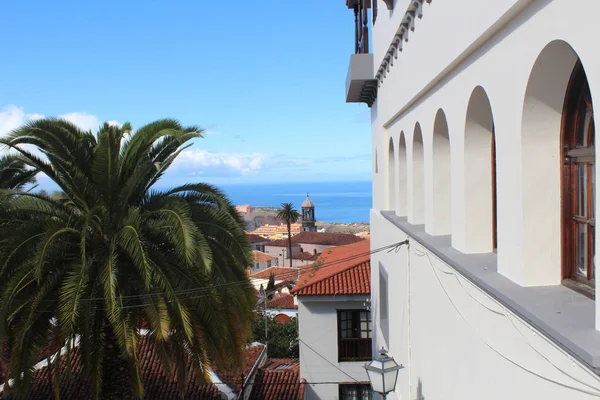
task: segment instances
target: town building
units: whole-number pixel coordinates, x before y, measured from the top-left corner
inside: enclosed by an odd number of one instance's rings
[[[251,246],[252,250],[263,252],[265,251],[265,245],[271,241],[269,239],[259,235],[249,233],[245,233]]]
[[[370,217],[372,250],[409,240],[396,251],[374,253],[372,259],[373,350],[385,347],[397,362],[405,366],[389,399],[465,400],[536,399],[588,399],[600,397],[600,308],[594,299],[597,280],[595,214],[598,204],[594,112],[600,102],[600,54],[598,50],[600,3],[596,0],[474,0],[452,1],[410,0],[346,0],[356,23],[354,48],[346,80],[346,101],[366,103],[370,107],[373,163],[373,206]],[[298,302],[302,322],[303,301]]]
[[[253,209],[251,205],[247,204],[243,205],[239,205],[235,207],[237,212],[240,213],[244,214],[248,214],[252,213]]]
[[[282,294],[278,294],[266,302],[265,309],[266,313],[274,318],[277,322],[284,323],[290,322],[291,318],[297,317],[298,311],[297,297],[287,293]]]
[[[279,225],[266,224],[259,227],[250,233],[254,235],[257,235],[270,240],[280,240],[288,237],[288,232],[287,225],[283,223]],[[301,232],[302,223],[295,223],[290,225],[290,229],[292,237],[297,234]]]
[[[253,262],[254,264],[250,267],[252,272],[258,272],[271,267],[278,265],[278,258],[257,250],[253,250]]]
[[[270,358],[266,360],[265,364],[258,369],[251,391],[251,400],[304,400],[305,382],[300,379],[299,374],[299,363],[298,359]]]
[[[296,268],[282,267],[274,266],[257,272],[247,271],[251,282],[257,291],[259,291],[261,287],[266,290],[270,276],[274,275],[274,282],[277,288],[276,292],[283,293],[289,293],[289,291],[295,284],[297,282],[300,275],[300,270]]]
[[[371,271],[369,250],[371,244],[366,240],[348,245],[330,248],[320,256],[320,264],[305,271],[291,293],[297,296],[299,331],[300,378],[306,381],[305,400],[322,399],[370,399],[371,392],[364,364],[371,360],[372,334],[370,303],[370,281]]]
[[[302,232],[292,237],[292,266],[300,266],[313,263],[323,251],[331,247],[345,245],[364,240],[356,235],[342,233],[320,232]],[[273,241],[265,245],[265,253],[278,257],[279,266],[289,266],[289,252],[287,239],[282,239]],[[300,254],[308,253],[304,255]]]

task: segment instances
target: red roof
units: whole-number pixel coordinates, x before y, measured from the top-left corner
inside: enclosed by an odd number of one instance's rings
[[[276,281],[287,280],[291,280],[296,281],[298,276],[298,268],[280,267],[274,266],[276,267],[270,267],[258,272],[254,273],[250,275],[251,278],[260,279],[269,279],[271,273],[274,273]]]
[[[179,389],[176,379],[169,377],[163,373],[159,356],[151,342],[143,335],[140,341],[139,353],[141,357],[142,378],[144,383],[144,400],[180,400]],[[60,359],[61,381],[61,399],[68,400],[91,400],[92,398],[88,382],[83,375],[81,355],[76,349],[71,355],[71,377],[67,373],[67,358],[64,354]],[[188,386],[184,395],[184,399],[203,400],[220,400],[224,397],[214,384],[205,382],[200,382],[191,368],[187,373],[188,381]],[[33,391],[28,399],[35,400],[54,399],[49,370],[46,366],[35,372],[34,377]],[[265,346],[258,344],[247,349],[244,365],[244,377],[248,374]],[[214,372],[218,375],[222,382],[228,385],[234,392],[239,393],[241,382],[240,374],[233,374],[217,370],[213,368]],[[4,393],[0,393],[0,399],[5,399]]]
[[[269,359],[266,363],[257,373],[250,399],[253,400],[304,400],[304,387],[306,383],[304,380],[300,381],[299,363],[297,359],[292,360],[284,359]]]
[[[363,241],[364,239],[352,234],[324,232],[302,232],[292,237],[292,244],[314,244],[319,245],[340,246]],[[276,240],[268,244],[268,246],[275,246],[280,247],[288,245],[288,239],[279,239],[281,240]]]
[[[309,269],[302,275],[297,285],[291,292],[296,295],[362,295],[370,293],[370,240],[364,240],[354,244],[327,249],[322,253],[317,266]]]
[[[261,236],[255,234],[247,233],[246,235],[250,243],[265,242],[269,242],[269,239],[267,239]]]
[[[284,309],[296,309],[298,308],[297,304],[294,304],[294,296],[290,295],[283,295],[279,297],[271,300],[272,301],[267,302],[267,308],[271,309],[275,308],[276,310],[277,308]]]
[[[302,260],[307,261],[314,261],[318,259],[320,255],[320,253],[318,254],[312,254],[308,252],[301,252],[292,257],[292,259]]]
[[[277,257],[272,256],[268,254],[255,250],[253,250],[253,256],[254,262],[261,262],[268,261],[277,260]]]

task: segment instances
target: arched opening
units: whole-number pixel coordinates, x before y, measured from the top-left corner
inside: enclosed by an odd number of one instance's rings
[[[451,228],[450,188],[451,178],[450,140],[448,126],[445,114],[443,110],[439,109],[436,115],[434,123],[432,149],[433,171],[432,190],[429,192],[433,194],[431,201],[432,205],[432,220],[427,222],[427,232],[433,235],[443,235],[450,234]]]
[[[595,132],[593,108],[590,89],[588,83],[586,73],[580,61],[575,66],[566,92],[562,126],[563,172],[562,178],[563,190],[563,204],[562,208],[563,226],[563,246],[564,250],[563,267],[563,278],[573,280],[594,287],[595,221]]]
[[[523,246],[523,262],[522,285],[558,285],[563,279],[591,283],[593,277],[594,223],[594,137],[593,111],[585,71],[572,47],[564,41],[553,41],[545,47],[536,60],[529,78],[524,101],[522,125],[522,140]]]
[[[398,167],[397,171],[398,177],[398,183],[397,187],[398,193],[398,204],[396,214],[400,216],[406,216],[408,211],[407,200],[408,196],[407,189],[408,179],[407,156],[407,150],[404,132],[401,132],[399,137],[398,156]]]
[[[391,137],[389,141],[388,152],[388,172],[387,187],[386,210],[394,210],[395,204],[395,159],[393,141]]]
[[[408,216],[409,222],[413,224],[423,224],[425,215],[424,214],[424,164],[423,141],[422,131],[419,123],[416,123],[413,136],[412,163],[412,196],[411,211]]]
[[[478,86],[473,90],[468,104],[465,129],[464,148],[464,184],[464,248],[458,249],[466,253],[488,253],[493,251],[496,234],[494,223],[495,219],[494,208],[496,192],[495,167],[495,151],[494,121],[490,102],[486,92],[482,87]]]

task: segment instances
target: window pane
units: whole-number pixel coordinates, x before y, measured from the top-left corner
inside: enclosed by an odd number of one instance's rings
[[[371,387],[368,385],[366,385],[362,387],[362,393],[361,400],[371,400],[372,398],[372,394]]]
[[[577,215],[582,216],[587,216],[587,164],[577,164],[577,202],[578,202],[577,209]]]
[[[577,269],[580,274],[587,277],[587,260],[588,256],[587,251],[587,244],[588,236],[587,238],[588,229],[587,231],[588,225],[586,224],[578,224],[577,253]]]
[[[358,392],[356,387],[354,386],[353,386],[346,385],[342,387],[342,400],[358,400]]]

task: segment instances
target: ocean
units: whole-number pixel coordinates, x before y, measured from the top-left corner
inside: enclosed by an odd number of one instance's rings
[[[301,205],[308,193],[315,206],[315,216],[318,221],[333,223],[369,222],[369,212],[372,205],[372,185],[370,181],[360,182],[332,182],[260,184],[216,185],[224,191],[235,205],[249,204],[255,207],[259,206],[278,207],[285,202],[291,202],[297,210],[301,212]]]

